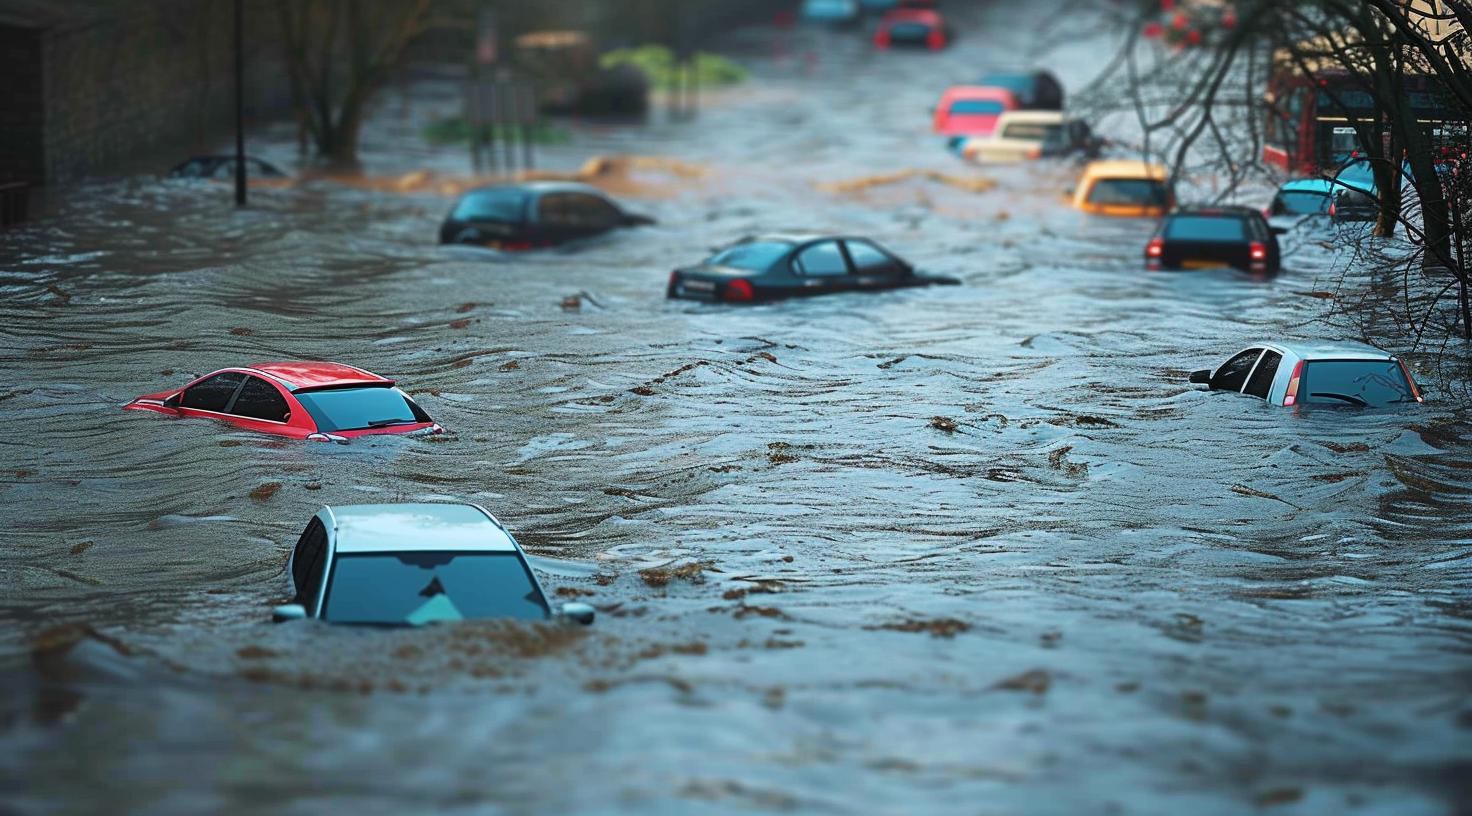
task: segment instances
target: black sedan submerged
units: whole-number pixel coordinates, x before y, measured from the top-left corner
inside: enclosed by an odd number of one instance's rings
[[[466,192],[442,224],[439,237],[442,244],[466,244],[507,251],[517,251],[549,247],[602,234],[618,228],[654,224],[650,217],[627,213],[600,190],[589,185],[569,182],[532,182],[523,184],[483,187]]]
[[[1150,269],[1194,269],[1231,266],[1244,271],[1262,274],[1276,274],[1280,265],[1280,251],[1276,237],[1260,211],[1246,207],[1180,208],[1165,218],[1145,249],[1146,266]]]
[[[698,265],[672,271],[667,288],[667,297],[730,302],[751,302],[859,290],[880,290],[959,283],[955,278],[918,274],[914,268],[869,239],[849,236],[773,234],[747,237],[717,252]]]

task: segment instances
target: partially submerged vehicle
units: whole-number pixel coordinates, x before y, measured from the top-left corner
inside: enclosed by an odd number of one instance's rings
[[[1425,402],[1409,369],[1401,359],[1381,349],[1354,343],[1315,344],[1289,344],[1265,342],[1256,344],[1236,354],[1215,370],[1199,370],[1190,374],[1190,383],[1207,385],[1210,390],[1235,392],[1262,399],[1275,406],[1330,405],[1374,408]]]
[[[1264,274],[1274,274],[1280,269],[1281,253],[1277,239],[1267,221],[1259,211],[1246,207],[1182,207],[1164,218],[1145,248],[1146,267],[1150,269],[1199,269],[1221,267],[1233,267],[1243,271]]]
[[[1175,206],[1175,196],[1169,182],[1169,172],[1165,167],[1137,160],[1102,160],[1089,163],[1072,193],[1073,207],[1088,213],[1121,217],[1162,217]]]
[[[949,27],[940,13],[931,8],[919,7],[899,7],[888,11],[881,19],[873,39],[875,47],[884,50],[898,45],[921,46],[936,52],[950,45],[952,35]]]
[[[236,168],[236,157],[232,155],[202,155],[193,157],[171,169],[168,174],[170,178],[228,180],[235,178]],[[252,156],[245,156],[247,175],[253,178],[283,178],[287,175],[273,164]]]
[[[584,602],[552,605],[514,538],[498,520],[479,505],[455,503],[407,503],[324,506],[309,522],[289,557],[286,572],[291,601],[274,609],[273,620],[320,619],[331,623],[385,626],[413,626],[478,619],[547,620],[561,618],[585,625],[593,623],[595,610]]]
[[[953,86],[944,93],[934,110],[933,129],[936,133],[952,136],[989,136],[994,132],[1002,114],[1019,108],[1015,95],[1006,89],[974,86]]]
[[[1039,70],[1028,72],[994,72],[983,75],[975,84],[979,86],[1002,88],[1011,92],[1017,99],[1021,109],[1028,110],[1061,111],[1063,107],[1064,99],[1064,91],[1061,84],[1053,74],[1047,71]]]
[[[390,379],[339,362],[265,362],[245,367],[223,369],[195,379],[181,388],[141,396],[124,405],[122,409],[150,411],[174,418],[206,418],[221,421],[244,429],[309,441],[344,442],[357,437],[386,434],[438,434],[444,430]]]
[[[723,248],[699,264],[672,271],[666,290],[669,298],[746,303],[841,292],[882,290],[959,283],[955,278],[921,275],[909,264],[867,238],[847,236],[770,234],[749,237]]]
[[[968,160],[980,163],[1008,163],[1078,154],[1092,157],[1099,152],[1101,144],[1085,122],[1056,111],[1040,111],[1019,110],[1002,113],[991,136],[966,138],[960,143],[958,152]]]
[[[590,185],[570,182],[541,181],[476,188],[465,193],[442,223],[439,234],[440,243],[470,245],[505,251],[520,251],[551,247],[602,234],[615,229],[653,224],[652,218],[626,212],[602,191]]]
[[[862,11],[858,0],[804,0],[800,9],[800,18],[803,22],[837,26],[844,26],[856,24],[862,16]]]

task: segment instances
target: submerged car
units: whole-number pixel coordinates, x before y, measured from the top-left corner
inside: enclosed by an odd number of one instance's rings
[[[840,26],[858,23],[862,12],[858,0],[804,0],[800,10],[800,18],[805,22]]]
[[[973,86],[954,86],[946,90],[934,110],[933,129],[936,133],[952,136],[989,136],[994,132],[1002,114],[1018,109],[1017,100],[1011,92],[1004,89]]]
[[[1327,179],[1313,178],[1301,178],[1287,181],[1280,186],[1264,213],[1274,231],[1285,231],[1310,218],[1328,215],[1333,198],[1333,183]]]
[[[881,19],[874,36],[875,48],[886,49],[898,45],[922,46],[934,50],[940,50],[949,45],[951,38],[950,30],[940,13],[930,8],[918,7],[900,7],[887,12]]]
[[[384,434],[436,434],[444,431],[394,381],[352,366],[329,362],[275,362],[223,369],[193,380],[182,388],[141,396],[122,406],[124,410],[145,410],[176,418],[210,418],[249,430],[311,441],[345,442],[354,437]]]
[[[1000,117],[992,136],[965,138],[957,151],[968,160],[980,163],[1011,163],[1044,158],[1050,158],[1078,153],[1088,156],[1097,155],[1101,144],[1083,120],[1071,118],[1060,112],[1019,110],[1005,112]]]
[[[1063,108],[1064,92],[1061,84],[1054,75],[1046,71],[1034,71],[1015,73],[991,73],[983,75],[975,84],[979,86],[1003,88],[1013,93],[1022,110],[1038,110],[1057,111]]]
[[[1103,160],[1090,163],[1085,169],[1079,182],[1072,193],[1073,207],[1088,213],[1122,217],[1162,217],[1175,206],[1175,198],[1169,182],[1169,171],[1163,166],[1133,160]]]
[[[227,180],[235,178],[236,160],[235,155],[205,155],[193,157],[170,170],[169,177],[176,178]],[[255,178],[283,178],[287,175],[274,165],[255,157],[247,156],[245,160],[248,176]]]
[[[519,251],[550,247],[602,234],[618,228],[654,224],[650,217],[627,213],[600,190],[589,185],[569,182],[530,182],[521,184],[484,187],[465,192],[440,227],[439,243],[472,245],[505,251]]]
[[[517,542],[500,522],[479,505],[454,503],[407,503],[325,506],[308,523],[289,558],[286,571],[292,601],[273,610],[275,622],[311,618],[339,624],[412,626],[477,619],[543,620],[560,618],[591,625],[596,611],[588,604],[568,602],[553,608]]]
[[[1197,269],[1219,267],[1232,267],[1248,272],[1274,274],[1279,270],[1281,259],[1279,244],[1267,221],[1258,210],[1246,207],[1195,207],[1179,209],[1164,219],[1146,246],[1145,253],[1146,267],[1152,269]]]
[[[712,301],[755,302],[791,297],[861,290],[878,290],[960,283],[955,278],[921,275],[910,265],[869,239],[845,236],[774,234],[748,237],[716,252],[700,264],[672,271],[667,288],[667,297]]]
[[[1215,370],[1199,370],[1190,374],[1190,383],[1207,385],[1209,389],[1236,392],[1263,399],[1273,406],[1324,405],[1379,407],[1425,402],[1405,362],[1388,352],[1374,347],[1352,343],[1313,345],[1259,343],[1233,356]]]

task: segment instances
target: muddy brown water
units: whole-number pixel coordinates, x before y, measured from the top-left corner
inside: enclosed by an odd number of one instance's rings
[[[920,177],[843,193],[819,185],[908,169],[965,174],[924,127],[938,85],[990,67],[1044,60],[1077,87],[1109,52],[1082,19],[1063,47],[1049,48],[1015,6],[992,5],[963,16],[966,38],[950,53],[873,55],[857,35],[752,31],[730,39],[754,81],[709,103],[696,123],[577,128],[571,143],[541,151],[545,166],[572,170],[596,152],[664,156],[707,168],[699,179],[639,170],[655,194],[628,200],[661,224],[570,251],[501,259],[432,245],[448,197],[313,184],[255,192],[251,209],[231,212],[224,188],[142,179],[100,183],[71,192],[51,215],[0,238],[6,547],[0,550],[0,809],[9,812],[691,813],[789,810],[846,813],[1465,813],[1472,768],[1469,637],[1472,436],[1463,407],[1440,401],[1410,412],[1287,411],[1186,387],[1187,370],[1214,365],[1254,338],[1340,336],[1320,319],[1336,250],[1300,240],[1276,281],[1227,274],[1145,275],[1137,260],[1150,223],[1087,219],[1060,206],[1068,165],[986,171],[999,185],[981,194]],[[267,623],[289,546],[321,503],[469,499],[493,509],[534,556],[548,589],[600,608],[590,631],[484,624],[388,632]],[[116,409],[123,401],[227,364],[279,358],[342,359],[397,378],[453,434],[443,440],[379,438],[339,447],[296,443]],[[730,308],[664,301],[668,270],[747,232],[798,227],[865,233],[964,286]],[[465,156],[416,142],[416,122],[454,103],[448,88],[416,88],[406,120],[390,94],[364,153],[374,172],[465,174]],[[290,159],[290,130],[267,129],[258,152]]]

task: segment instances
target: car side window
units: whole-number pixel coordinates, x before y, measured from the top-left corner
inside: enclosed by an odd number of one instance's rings
[[[240,373],[228,372],[211,377],[196,384],[185,390],[181,402],[182,407],[199,410],[215,412],[224,412],[246,375]]]
[[[550,193],[540,197],[537,202],[538,214],[538,221],[546,224],[560,226],[571,226],[572,216],[569,210],[569,195],[558,193]]]
[[[294,551],[291,564],[293,584],[298,590],[298,599],[307,580],[313,560],[319,553],[325,541],[325,527],[319,518],[314,516],[300,536]]]
[[[1267,349],[1263,354],[1256,368],[1252,372],[1243,393],[1263,399],[1267,399],[1282,358],[1281,354]]]
[[[830,240],[815,244],[801,251],[794,260],[794,268],[801,274],[812,277],[826,277],[847,275],[849,270],[837,241]]]
[[[895,274],[903,271],[904,267],[899,261],[870,242],[852,240],[846,242],[846,247],[856,272],[860,274]]]
[[[1213,376],[1209,386],[1213,390],[1222,390],[1241,391],[1250,371],[1263,350],[1258,347],[1242,352],[1230,359],[1219,368]]]
[[[596,229],[612,229],[622,224],[624,220],[622,211],[605,199],[589,194],[575,194],[570,196],[575,220],[579,226]]]
[[[242,417],[278,422],[286,422],[289,416],[288,404],[277,388],[270,383],[258,377],[249,376],[229,412]]]

